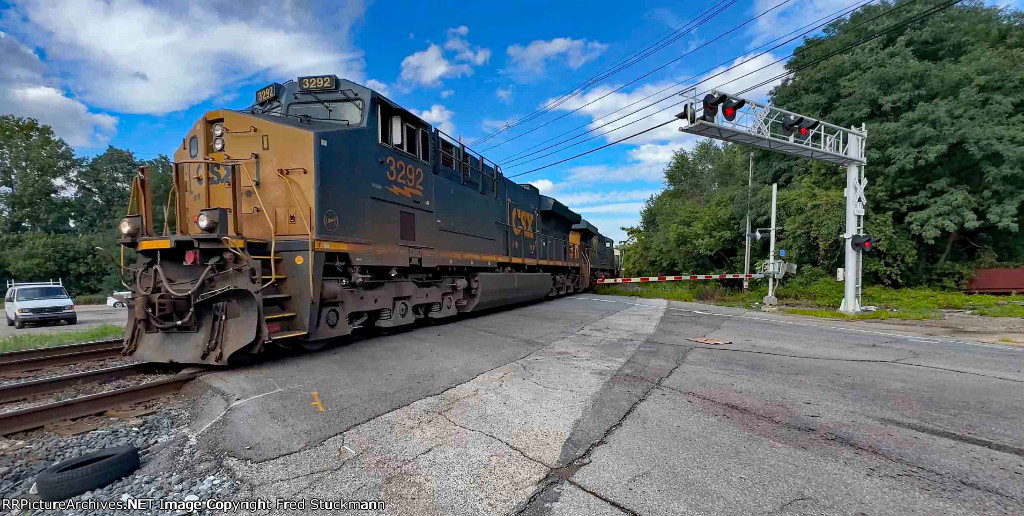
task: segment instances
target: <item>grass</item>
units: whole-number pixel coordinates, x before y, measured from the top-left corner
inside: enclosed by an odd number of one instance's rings
[[[0,338],[0,352],[5,352],[44,347],[50,347],[80,342],[113,338],[122,336],[124,332],[124,327],[108,324],[92,328],[72,331],[48,333],[38,333],[17,335]]]
[[[961,292],[918,288],[895,289],[882,286],[865,286],[861,302],[866,306],[875,306],[878,310],[850,316],[836,311],[843,298],[843,284],[818,269],[806,269],[795,276],[785,279],[775,291],[780,305],[788,313],[818,317],[864,319],[903,319],[920,320],[943,317],[943,310],[968,310],[987,317],[1024,317],[1024,296],[967,295]],[[596,292],[600,294],[634,296],[716,304],[751,308],[758,305],[767,292],[766,281],[752,281],[750,291],[744,293],[739,287],[739,281],[727,283],[665,282],[599,286]]]

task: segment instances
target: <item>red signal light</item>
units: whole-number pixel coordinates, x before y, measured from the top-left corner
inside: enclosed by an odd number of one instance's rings
[[[731,118],[735,116],[736,110],[735,108],[731,107],[725,107],[724,112],[725,116]]]
[[[872,244],[870,240],[865,242],[864,243],[863,245],[866,250],[870,249],[872,246]]]
[[[809,133],[809,129],[805,127],[800,127],[799,131],[801,135],[805,135],[805,136]]]

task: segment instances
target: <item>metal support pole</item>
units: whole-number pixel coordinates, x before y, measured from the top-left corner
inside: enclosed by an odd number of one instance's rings
[[[751,232],[750,205],[750,201],[752,185],[752,177],[754,161],[754,154],[752,150],[749,155],[749,165],[748,180],[746,221],[745,240],[744,267],[744,274],[750,274],[750,269],[751,244],[749,236]],[[743,290],[749,290],[749,279],[743,279]]]
[[[768,276],[769,280],[768,293],[763,300],[765,306],[773,306],[777,305],[777,299],[774,294],[775,282],[774,274],[775,268],[775,252],[776,230],[777,189],[777,183],[773,183],[772,188],[771,218],[770,237],[769,262],[769,270],[772,273]]]
[[[858,192],[860,188],[860,164],[849,164],[847,168],[847,177],[845,193],[845,211],[846,218],[844,238],[845,244],[844,297],[840,308],[841,312],[853,314],[859,312],[861,308],[859,290],[861,275],[859,264],[859,252],[853,249],[852,238],[858,231]],[[850,134],[847,155],[859,158],[861,154],[861,136]]]

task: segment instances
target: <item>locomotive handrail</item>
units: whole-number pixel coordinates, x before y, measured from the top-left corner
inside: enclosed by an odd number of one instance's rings
[[[260,287],[259,291],[261,291],[275,282],[277,277],[276,270],[276,261],[275,257],[276,249],[276,239],[274,223],[271,220],[256,186],[245,164],[239,161],[235,164],[241,165],[242,169],[246,176],[253,185],[253,191],[260,205],[262,213],[263,213],[270,229],[271,245],[269,263],[270,261],[271,271],[270,280],[265,284]]]
[[[275,282],[277,277],[276,270],[276,237],[274,225],[270,218],[267,210],[258,191],[258,185],[253,178],[244,162],[254,160],[254,158],[250,158],[245,160],[235,159],[231,159],[220,162],[216,162],[212,160],[184,160],[175,162],[175,164],[203,164],[216,163],[232,165],[240,165],[243,172],[253,186],[253,190],[265,219],[269,225],[271,243],[270,254],[270,263],[271,271],[270,280],[261,286],[258,292],[266,288]]]
[[[177,226],[178,216],[178,201],[177,192],[176,169],[172,175],[172,186],[168,193],[168,197],[164,212],[164,221],[163,236],[169,236],[169,218],[171,200],[173,196],[175,207],[175,212],[176,230],[180,228]]]
[[[316,302],[313,294],[314,290],[313,267],[314,240],[311,227],[304,214],[304,210],[300,209],[299,214],[307,230],[309,240],[308,257],[309,263],[307,266],[309,273],[309,294],[311,304]],[[297,207],[301,208],[299,201],[290,182],[297,182],[293,179],[282,173],[280,169],[276,172],[284,181]],[[312,206],[307,203],[310,207],[310,211],[312,211]]]

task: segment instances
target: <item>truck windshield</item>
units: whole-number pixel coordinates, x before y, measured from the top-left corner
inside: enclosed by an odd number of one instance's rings
[[[64,288],[59,287],[31,287],[19,289],[17,293],[17,300],[22,301],[36,300],[53,299],[68,299],[69,297]]]

